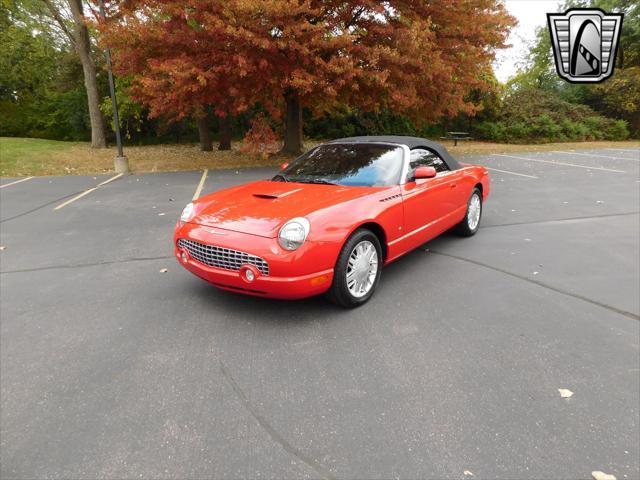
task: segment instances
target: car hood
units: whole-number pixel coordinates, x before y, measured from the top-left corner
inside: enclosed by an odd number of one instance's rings
[[[334,185],[287,182],[277,182],[262,180],[219,191],[203,197],[196,202],[197,215],[191,220],[192,223],[267,237],[276,237],[281,226],[287,221],[295,217],[305,216],[315,211],[370,194],[380,189],[380,187],[351,187]]]

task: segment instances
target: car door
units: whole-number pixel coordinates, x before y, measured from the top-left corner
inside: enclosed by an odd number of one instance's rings
[[[414,248],[449,228],[455,223],[451,214],[456,210],[459,196],[456,190],[460,176],[458,172],[450,170],[444,160],[431,150],[419,148],[411,151],[408,173],[405,183],[401,186],[402,190],[404,213],[404,243],[409,248]],[[430,166],[436,169],[436,176],[429,179],[413,180],[413,171],[420,166]]]

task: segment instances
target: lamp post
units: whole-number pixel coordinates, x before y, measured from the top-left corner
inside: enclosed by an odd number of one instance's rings
[[[108,76],[108,80],[112,105],[114,125],[117,148],[117,154],[114,163],[116,173],[129,173],[129,166],[127,157],[124,155],[120,127],[117,101],[115,91],[115,84],[112,69],[111,57],[109,48],[107,48],[105,52],[106,61]],[[106,19],[103,0],[99,0],[99,7],[103,19]]]

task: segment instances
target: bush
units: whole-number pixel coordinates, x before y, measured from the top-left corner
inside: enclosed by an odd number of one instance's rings
[[[609,125],[607,135],[610,140],[623,140],[628,139],[630,135],[628,122],[625,120],[616,120],[611,124]]]
[[[276,135],[269,122],[263,113],[258,113],[251,122],[251,127],[247,132],[243,140],[243,144],[239,150],[243,153],[248,153],[256,155],[261,155],[264,159],[277,151],[278,143]]]
[[[607,118],[596,113],[587,106],[572,104],[550,93],[534,89],[519,89],[507,96],[496,120],[480,122],[473,129],[474,137],[498,142],[521,143],[536,143],[593,140],[624,140],[630,136],[626,121]]]

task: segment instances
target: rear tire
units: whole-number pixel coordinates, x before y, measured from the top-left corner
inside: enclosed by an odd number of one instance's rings
[[[362,228],[355,231],[346,241],[338,257],[334,270],[334,276],[332,285],[327,293],[329,300],[345,308],[354,308],[367,302],[373,294],[379,282],[383,260],[381,246],[377,236],[367,229]]]
[[[471,194],[467,204],[467,208],[464,219],[456,226],[456,231],[459,235],[468,237],[473,235],[478,231],[482,214],[482,192],[475,186]]]

